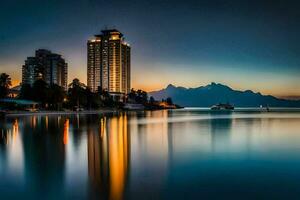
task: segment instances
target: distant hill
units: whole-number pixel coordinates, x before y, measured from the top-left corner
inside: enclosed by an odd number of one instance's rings
[[[160,100],[164,98],[171,97],[174,103],[187,107],[209,107],[215,104],[220,103],[230,103],[237,107],[259,107],[260,105],[274,107],[300,107],[300,100],[292,100],[280,99],[270,95],[263,95],[260,93],[255,93],[250,90],[242,91],[234,90],[228,86],[217,83],[212,83],[206,86],[202,86],[195,88],[191,88],[177,87],[171,84],[164,89],[157,91],[150,92],[148,96],[153,96],[156,100]]]

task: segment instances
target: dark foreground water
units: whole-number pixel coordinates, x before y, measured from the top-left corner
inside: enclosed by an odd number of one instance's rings
[[[112,115],[72,115],[12,116],[0,122],[0,199],[185,199],[299,199],[300,195],[300,112],[246,112],[220,113],[193,109],[189,110],[120,113]]]

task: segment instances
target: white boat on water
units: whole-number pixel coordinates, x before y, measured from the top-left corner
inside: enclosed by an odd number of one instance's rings
[[[224,104],[221,103],[214,105],[211,107],[211,110],[234,110],[234,106],[228,103]]]

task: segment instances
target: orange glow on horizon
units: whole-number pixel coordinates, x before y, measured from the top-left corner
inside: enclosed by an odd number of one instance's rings
[[[11,81],[12,83],[12,87],[14,87],[20,85],[21,81],[19,80],[13,80]]]

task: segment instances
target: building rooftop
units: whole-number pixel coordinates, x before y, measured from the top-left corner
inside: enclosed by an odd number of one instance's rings
[[[104,29],[106,30],[101,30],[101,33],[103,34],[97,34],[93,36],[97,37],[99,37],[97,38],[104,36],[102,35],[106,35],[117,34],[121,36],[119,37],[123,37],[123,34],[119,31],[116,29]]]
[[[112,33],[121,35],[122,36],[124,35],[119,31],[116,29],[106,29],[101,31],[104,35],[108,34],[112,34]]]

